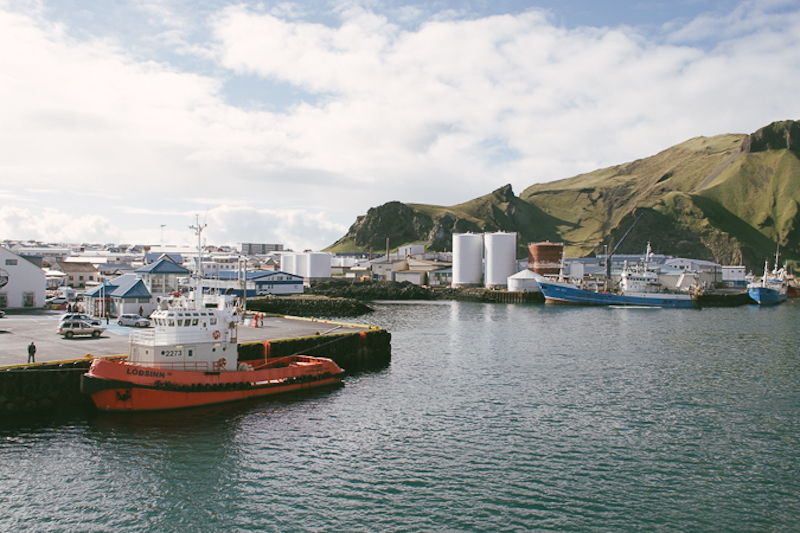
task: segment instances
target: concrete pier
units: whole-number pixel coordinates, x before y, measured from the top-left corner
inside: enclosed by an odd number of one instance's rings
[[[84,401],[79,390],[80,375],[86,372],[94,357],[114,358],[127,355],[129,348],[128,335],[137,328],[119,326],[111,319],[100,338],[82,337],[66,339],[55,333],[62,312],[37,310],[26,312],[10,312],[0,320],[0,415],[24,412],[46,411],[59,406],[80,404]],[[351,372],[388,365],[391,358],[391,336],[389,332],[373,326],[284,316],[263,316],[254,328],[252,318],[238,328],[239,359],[245,361],[300,353],[331,358],[346,371]],[[32,340],[37,345],[36,363],[27,364],[27,347]]]

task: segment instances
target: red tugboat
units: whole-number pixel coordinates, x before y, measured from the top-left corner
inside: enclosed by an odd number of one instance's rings
[[[131,351],[127,361],[96,359],[81,380],[81,391],[89,396],[99,410],[118,411],[163,410],[212,404],[340,384],[344,371],[330,359],[300,355],[237,364],[236,316],[228,309],[193,309],[175,306],[157,311],[151,316],[155,325],[154,330],[136,332],[131,335]]]
[[[106,411],[153,411],[207,405],[340,384],[344,371],[334,362],[327,358],[298,355],[244,362],[237,362],[237,328],[240,317],[232,299],[220,296],[215,304],[201,305],[198,299],[202,293],[198,285],[194,299],[179,298],[170,303],[161,303],[162,307],[151,315],[154,329],[131,333],[129,357],[125,360],[94,359],[88,372],[81,377],[81,391],[90,397],[98,409]]]

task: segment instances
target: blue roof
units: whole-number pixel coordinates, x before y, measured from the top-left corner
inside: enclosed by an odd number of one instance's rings
[[[246,280],[255,280],[276,275],[281,275],[288,276],[292,278],[302,279],[303,277],[280,271],[258,270],[246,271]],[[219,273],[215,273],[206,277],[209,279],[215,279],[227,281],[235,280],[239,280],[239,273],[236,271],[220,271]]]
[[[128,280],[124,283],[119,285],[111,294],[112,297],[123,298],[149,298],[152,296],[144,283],[141,279],[137,278],[132,280]]]
[[[153,274],[180,274],[185,275],[190,273],[189,270],[168,260],[169,259],[162,258],[156,262],[140,268],[135,271],[136,273]]]
[[[132,274],[127,274],[114,279],[110,281],[104,280],[103,284],[96,287],[85,293],[88,297],[99,297],[103,294],[105,297],[126,298],[149,298],[152,296],[143,282],[139,277]]]
[[[175,253],[145,253],[145,264],[151,264],[158,261],[160,258],[165,257],[167,258],[176,264],[181,264],[184,262],[181,254]]]

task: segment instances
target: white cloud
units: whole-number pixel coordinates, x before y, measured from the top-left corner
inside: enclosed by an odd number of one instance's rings
[[[679,43],[688,37],[677,32],[670,45],[651,42],[631,28],[565,30],[552,26],[542,12],[427,23],[414,32],[402,31],[382,17],[356,11],[337,28],[277,18],[241,7],[228,9],[216,24],[222,64],[238,72],[275,79],[331,96],[323,105],[298,107],[285,122],[304,163],[360,177],[367,183],[402,180],[406,191],[430,187],[430,180],[458,181],[466,194],[476,194],[490,175],[497,186],[508,180],[519,187],[649,155],[696,134],[751,130],[772,120],[796,116],[800,106],[791,94],[800,74],[797,68],[798,13],[768,15],[756,4],[743,4],[734,18],[745,21],[751,13],[759,16],[758,30],[725,28],[726,39],[709,52]],[[487,165],[492,156],[481,150],[487,139],[500,139],[518,156],[506,165]],[[769,92],[771,101],[781,101],[780,110],[752,95]],[[427,201],[434,195],[421,193]]]
[[[36,240],[48,242],[55,242],[80,243],[85,242],[103,243],[120,242],[122,234],[108,219],[95,215],[77,215],[64,213],[52,208],[46,208],[38,210],[8,206],[2,206],[0,210],[0,234],[20,240]]]
[[[211,16],[213,40],[190,42],[190,28],[174,4],[141,0],[138,7],[157,19],[157,41],[173,43],[175,52],[217,61],[201,75],[182,65],[144,60],[114,39],[79,39],[38,8],[24,14],[0,7],[0,196],[7,205],[0,214],[0,236],[9,237],[158,243],[165,223],[165,238],[178,243],[196,213],[209,217],[209,242],[280,242],[297,249],[320,248],[335,241],[368,208],[393,200],[451,205],[479,196],[510,182],[518,193],[532,183],[552,180],[647,156],[693,136],[735,132],[747,133],[774,120],[800,117],[800,102],[795,95],[800,79],[800,13],[781,4],[748,1],[722,17],[707,15],[655,37],[627,27],[565,29],[554,25],[543,11],[469,19],[440,15],[409,30],[398,24],[423,16],[417,9],[404,10],[398,23],[351,2],[341,3],[337,27],[304,21],[307,12],[296,4],[279,4],[268,10],[237,5]],[[299,91],[298,102],[276,113],[226,104],[225,81],[229,76],[256,76]]]

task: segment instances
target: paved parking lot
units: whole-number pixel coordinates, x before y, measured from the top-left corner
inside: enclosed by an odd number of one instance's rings
[[[6,316],[0,319],[0,366],[25,364],[27,360],[27,346],[33,341],[37,347],[36,362],[66,360],[82,358],[90,354],[95,356],[128,354],[128,334],[138,328],[118,326],[115,320],[110,320],[102,336],[98,338],[84,337],[66,339],[56,333],[59,317],[65,312],[48,310],[20,311],[6,311]],[[310,336],[317,334],[333,333],[356,332],[363,328],[358,326],[350,325],[339,327],[334,323],[277,317],[264,317],[263,327],[239,326],[239,342],[261,341]]]

